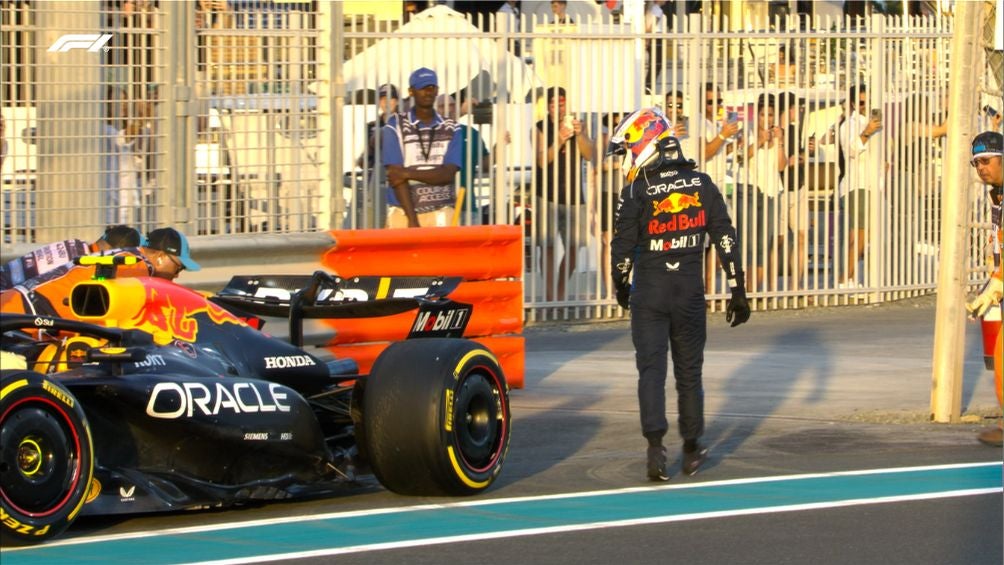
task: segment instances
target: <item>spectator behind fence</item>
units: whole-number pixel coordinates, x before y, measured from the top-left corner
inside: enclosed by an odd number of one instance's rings
[[[544,247],[543,270],[547,300],[564,300],[567,277],[575,271],[579,238],[584,226],[578,225],[584,218],[580,207],[583,202],[581,172],[584,162],[592,160],[594,148],[585,123],[568,112],[565,88],[551,86],[546,92],[547,116],[536,124],[536,144],[537,152],[535,176],[538,196],[542,202],[538,209],[546,213],[536,215],[541,222],[541,240]],[[555,266],[555,255],[561,252],[561,262]],[[563,244],[561,249],[557,249],[559,236]]]
[[[550,5],[552,13],[552,18],[551,23],[556,24],[572,24],[575,22],[567,12],[567,0],[551,0]]]
[[[682,91],[677,90],[666,94],[665,98],[664,113],[673,126],[672,136],[676,137],[685,155],[696,155],[696,136],[690,136],[690,119],[685,112],[685,99]]]
[[[995,246],[999,251],[1004,234],[1002,230],[1001,203],[1004,184],[1004,135],[996,131],[986,131],[976,136],[972,142],[972,164],[981,180],[990,187],[989,196],[991,203]],[[1004,285],[1000,255],[995,260],[995,269],[980,295],[966,306],[967,311],[980,318],[991,308],[1002,309],[1001,302],[1004,292]],[[1000,420],[997,426],[982,431],[977,435],[980,442],[999,448],[1004,444],[1004,431]],[[998,364],[995,369],[995,388],[999,405],[1004,408],[1004,381]],[[1002,354],[998,348],[996,355]]]
[[[857,279],[857,264],[863,258],[866,244],[866,230],[868,225],[870,192],[881,188],[883,167],[880,142],[874,137],[882,128],[882,119],[880,110],[869,110],[867,91],[864,85],[850,87],[844,117],[838,129],[838,140],[842,166],[839,186],[840,206],[847,223],[847,243],[846,270],[838,288],[857,288],[862,286]]]
[[[798,98],[791,92],[782,92],[779,98],[780,125],[785,131],[785,152],[787,163],[783,173],[784,191],[780,207],[780,215],[778,239],[779,271],[790,276],[791,284],[790,288],[799,288],[802,282],[801,278],[807,267],[807,231],[809,216],[809,194],[805,187],[806,165],[809,158],[815,154],[815,138],[809,138],[804,146],[801,142],[802,136],[801,117],[804,113],[804,99]],[[788,255],[788,262],[783,260]]]
[[[496,12],[497,22],[497,30],[505,36],[506,34],[517,33],[521,32],[520,0],[505,0]],[[522,49],[520,40],[516,38],[511,38],[508,42],[507,47],[514,56],[520,56]]]
[[[896,164],[897,177],[903,185],[890,191],[890,202],[897,215],[897,223],[910,231],[916,226],[919,231],[914,247],[918,254],[935,256],[940,239],[941,180],[937,172],[936,146],[947,133],[947,112],[936,112],[928,93],[915,93],[905,98],[895,151],[892,156]],[[898,239],[914,232],[909,232],[893,239]],[[947,92],[944,101],[947,106]]]
[[[757,290],[764,289],[766,267],[769,260],[776,260],[776,242],[777,230],[776,221],[777,199],[784,190],[781,174],[787,164],[783,129],[776,124],[776,97],[772,94],[762,94],[758,97],[757,108],[756,133],[745,148],[740,152],[741,166],[738,175],[735,216],[738,233],[744,247],[750,248],[751,268],[747,268],[748,287]],[[748,217],[749,225],[745,224]]]
[[[741,124],[736,114],[735,119],[726,114],[722,105],[723,99],[713,83],[707,82],[704,88],[704,120],[703,169],[720,189],[727,188],[723,193],[728,204],[732,195],[729,187],[734,186],[734,179],[730,178],[732,171],[728,170],[727,156],[734,152],[738,139],[732,139],[740,133]],[[709,242],[705,244],[705,287],[710,290],[717,259]]]
[[[666,19],[663,10],[664,0],[646,0],[645,4],[644,27],[645,32],[648,36],[645,41],[646,53],[645,63],[647,68],[645,81],[644,85],[648,92],[653,92],[657,90],[656,82],[660,75],[660,71],[664,68],[664,44],[666,40]]]
[[[459,203],[464,212],[463,216],[471,217],[477,208],[475,189],[478,179],[481,175],[490,171],[491,164],[499,162],[499,147],[497,143],[493,148],[493,152],[489,152],[479,130],[469,125],[467,117],[472,106],[477,104],[477,100],[467,98],[458,103],[451,95],[439,95],[436,100],[436,111],[445,118],[455,120],[461,132],[462,144],[462,164],[459,171],[458,201],[462,190],[464,201]],[[508,131],[503,136],[503,143],[507,144],[512,140]]]
[[[415,104],[408,112],[392,114],[383,130],[382,156],[387,175],[388,187],[388,205],[387,228],[420,227],[443,227],[452,225],[456,203],[455,174],[463,164],[461,131],[454,120],[444,118],[435,111],[435,103],[438,92],[438,77],[433,70],[423,67],[413,72],[409,79],[409,92]]]
[[[700,441],[705,429],[702,375],[707,321],[702,263],[705,236],[709,236],[716,246],[733,294],[726,306],[726,319],[734,327],[749,320],[750,311],[744,288],[741,257],[737,237],[720,191],[710,177],[694,170],[696,163],[685,156],[671,134],[671,125],[656,108],[640,110],[626,117],[613,134],[610,148],[627,156],[631,183],[622,189],[611,248],[611,267],[618,304],[631,311],[631,337],[635,347],[641,432],[647,441],[647,477],[654,482],[670,479],[663,439],[667,432],[666,401],[667,356],[671,353],[677,398],[678,430],[683,442],[682,473],[693,476],[707,458],[707,450]]]
[[[620,193],[625,183],[625,176],[627,171],[623,169],[624,162],[621,156],[614,154],[610,142],[614,130],[623,118],[623,114],[617,113],[603,115],[601,122],[600,139],[599,147],[607,149],[607,154],[603,156],[599,167],[595,169],[597,189],[592,192],[599,201],[598,205],[591,204],[590,208],[598,212],[600,216],[600,241],[601,249],[600,266],[603,270],[602,282],[608,285],[611,280],[610,261],[610,240],[614,217]],[[610,288],[605,292],[601,292],[601,297],[610,299]]]

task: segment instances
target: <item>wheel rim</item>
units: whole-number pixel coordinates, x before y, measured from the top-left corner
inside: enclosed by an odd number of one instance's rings
[[[484,376],[477,373],[470,373],[463,381],[457,392],[455,400],[455,418],[454,427],[457,447],[464,462],[468,467],[477,472],[482,472],[491,468],[498,459],[505,424],[502,418],[498,389]]]
[[[80,443],[74,432],[72,424],[58,407],[53,410],[33,403],[13,406],[3,418],[0,434],[0,490],[4,499],[18,511],[28,516],[44,516],[59,510],[70,497],[80,477]]]

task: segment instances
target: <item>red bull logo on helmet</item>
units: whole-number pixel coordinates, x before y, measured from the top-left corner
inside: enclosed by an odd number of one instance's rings
[[[692,207],[702,207],[699,197],[700,192],[694,192],[693,194],[673,193],[669,195],[661,200],[653,201],[654,210],[652,215],[658,215],[668,213],[675,214]]]

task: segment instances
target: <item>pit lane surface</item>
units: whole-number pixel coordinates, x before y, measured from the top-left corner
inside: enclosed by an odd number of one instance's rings
[[[670,483],[658,487],[644,481],[644,443],[638,434],[632,351],[624,323],[587,328],[550,327],[528,329],[527,389],[512,392],[513,437],[510,455],[498,484],[487,494],[468,500],[403,498],[387,493],[371,482],[347,488],[344,496],[230,511],[79,521],[63,538],[40,548],[2,552],[3,563],[252,561],[256,559],[351,563],[443,563],[453,561],[565,563],[655,562],[838,563],[1002,563],[1001,450],[978,445],[973,435],[984,424],[936,425],[924,422],[928,406],[933,304],[922,301],[874,308],[849,308],[822,312],[755,314],[751,324],[733,330],[713,318],[706,361],[709,465],[693,478],[680,476],[677,460]],[[964,405],[970,413],[993,413],[992,377],[982,369],[977,330],[970,328]]]

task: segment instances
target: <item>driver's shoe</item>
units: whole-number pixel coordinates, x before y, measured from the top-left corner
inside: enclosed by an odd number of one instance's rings
[[[683,457],[682,469],[685,474],[689,476],[695,475],[699,469],[705,462],[707,459],[708,449],[699,445],[692,451],[684,450]]]
[[[662,446],[649,446],[647,449],[647,475],[650,481],[663,482],[671,479],[666,469],[667,462],[666,457],[666,449]]]
[[[993,447],[1000,447],[1004,446],[1004,430],[1000,427],[992,427],[994,428],[989,428],[979,433],[977,437],[980,442]]]

